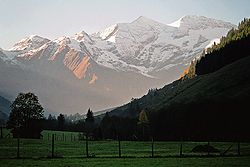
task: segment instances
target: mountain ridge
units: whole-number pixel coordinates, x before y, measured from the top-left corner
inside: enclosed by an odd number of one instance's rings
[[[39,43],[33,45],[30,43],[35,36],[32,36],[22,41],[19,48],[24,50],[15,50],[3,51],[0,56],[4,57],[27,72],[31,71],[30,79],[42,76],[41,78],[51,78],[54,83],[65,83],[65,87],[61,91],[72,89],[72,92],[77,92],[75,97],[71,95],[67,99],[71,104],[62,104],[71,106],[60,107],[56,109],[55,105],[49,104],[53,111],[58,110],[64,112],[76,112],[81,113],[81,110],[94,106],[93,109],[100,110],[104,108],[110,108],[124,103],[133,97],[137,97],[143,95],[149,89],[153,87],[160,87],[178,78],[191,60],[207,46],[211,40],[225,35],[229,29],[226,25],[225,28],[220,27],[212,29],[180,29],[163,24],[144,17],[141,17],[130,23],[119,23],[102,33],[88,34],[82,31],[71,37],[62,37],[44,42],[44,40],[34,40]],[[44,90],[40,84],[30,86],[31,82],[21,86],[38,90],[40,96],[47,101],[45,94],[39,90]],[[11,85],[19,80],[23,80],[21,75],[17,76],[13,74],[16,78],[8,78],[4,83]],[[92,92],[91,97],[93,101],[88,100],[85,92]],[[98,104],[97,100],[93,99],[99,99],[98,95],[103,98],[103,102]],[[80,99],[85,99],[84,104],[80,105]],[[4,71],[8,71],[10,67],[4,66]],[[59,93],[51,90],[56,96]],[[4,87],[4,92],[8,89]],[[11,94],[12,97],[16,95]],[[2,73],[3,76],[7,75]]]

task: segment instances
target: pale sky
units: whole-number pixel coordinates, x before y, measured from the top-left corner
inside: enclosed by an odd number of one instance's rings
[[[245,17],[250,17],[250,0],[0,0],[0,48],[9,49],[14,43],[27,36],[36,34],[50,39],[54,39],[63,36],[71,36],[83,30],[90,34],[101,30],[113,24],[123,22],[131,22],[140,16],[144,16],[166,24],[170,23],[185,15],[199,15],[227,21],[236,24]]]

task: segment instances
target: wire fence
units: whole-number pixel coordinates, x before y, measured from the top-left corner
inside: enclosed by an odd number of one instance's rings
[[[250,143],[221,142],[204,142],[176,141],[172,142],[168,141],[154,141],[153,139],[150,141],[134,141],[112,140],[106,140],[96,141],[87,137],[81,133],[73,132],[53,132],[45,131],[43,134],[43,139],[21,139],[13,138],[5,134],[0,140],[0,158],[41,158],[45,157],[49,158],[72,157],[86,157],[90,158],[99,157],[148,157],[176,157],[217,156],[239,156],[250,155]]]

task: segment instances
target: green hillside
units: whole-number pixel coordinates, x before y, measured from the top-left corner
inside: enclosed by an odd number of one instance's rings
[[[156,111],[162,108],[168,108],[171,104],[176,103],[188,104],[188,103],[196,101],[197,99],[206,98],[211,98],[218,99],[222,97],[226,97],[234,99],[239,98],[249,98],[250,84],[250,67],[249,69],[250,61],[250,57],[245,57],[247,58],[242,59],[223,68],[216,72],[209,74],[198,76],[192,79],[181,81],[183,80],[178,80],[166,86],[159,90],[157,90],[131,102],[114,110],[110,114],[128,117],[138,116],[138,113],[130,113],[131,104],[138,104],[140,109],[147,108],[148,111]]]
[[[172,139],[179,138],[183,131],[182,128],[190,126],[187,136],[191,138],[191,130],[193,135],[203,134],[204,139],[208,134],[206,130],[209,125],[211,131],[216,132],[212,129],[216,129],[226,133],[224,136],[229,136],[231,138],[230,134],[236,134],[240,133],[239,129],[243,130],[243,136],[245,135],[244,131],[245,127],[250,127],[250,125],[247,120],[248,116],[247,110],[250,97],[250,56],[248,56],[222,68],[214,73],[198,76],[192,79],[182,81],[180,80],[174,82],[161,89],[150,92],[146,95],[114,110],[109,113],[110,116],[137,118],[139,113],[142,109],[146,109],[149,116],[152,130],[155,136],[158,136],[159,139],[163,138]],[[218,131],[214,137],[221,135]],[[232,129],[237,132],[233,133]]]
[[[250,98],[250,55],[249,46],[250,42],[249,31],[250,23],[249,19],[245,19],[236,30],[232,30],[227,36],[221,39],[222,43],[218,46],[214,46],[199,60],[191,65],[195,68],[190,68],[197,74],[193,77],[182,78],[158,90],[150,90],[148,94],[139,99],[134,99],[129,103],[114,110],[109,112],[109,116],[114,116],[126,118],[137,119],[139,114],[142,110],[146,110],[150,123],[149,134],[159,139],[193,139],[204,140],[208,139],[223,140],[246,140],[250,138],[245,129],[250,126],[248,119],[248,105]],[[233,33],[235,35],[229,35]]]

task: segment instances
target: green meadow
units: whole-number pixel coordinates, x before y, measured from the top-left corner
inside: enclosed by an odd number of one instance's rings
[[[207,144],[207,142],[178,142],[154,141],[153,146],[153,151],[154,157],[152,158],[152,141],[121,141],[121,158],[119,158],[119,145],[118,141],[111,140],[99,141],[88,141],[89,158],[86,157],[86,140],[79,140],[79,132],[48,131],[43,131],[43,139],[20,139],[20,159],[16,159],[17,153],[17,139],[9,138],[8,137],[0,140],[0,162],[1,166],[46,166],[50,163],[50,166],[184,166],[188,165],[197,166],[249,166],[250,162],[250,143],[241,143],[240,146],[241,155],[238,157],[238,144],[230,142],[210,142],[210,144],[221,152],[215,153],[210,153],[209,157],[206,153],[193,153],[192,150],[195,146]],[[51,159],[52,134],[55,135],[55,158]],[[180,149],[182,143],[182,150],[183,156],[180,158]],[[4,130],[4,136],[10,132]],[[225,152],[227,153],[223,156],[220,155]]]

